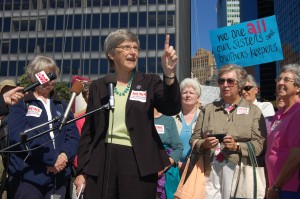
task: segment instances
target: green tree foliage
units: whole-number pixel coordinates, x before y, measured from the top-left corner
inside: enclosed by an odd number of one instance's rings
[[[56,82],[55,85],[55,89],[59,97],[67,101],[69,101],[71,97],[71,93],[69,88],[66,82]],[[19,82],[20,82],[20,86],[21,86],[25,87],[30,85],[30,83],[26,77],[26,75],[24,74],[20,77]]]

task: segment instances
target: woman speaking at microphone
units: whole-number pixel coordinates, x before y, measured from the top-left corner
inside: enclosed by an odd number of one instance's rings
[[[114,110],[99,111],[87,117],[83,127],[82,132],[78,155],[78,174],[75,183],[78,192],[81,187],[85,185],[84,196],[85,199],[97,198],[118,199],[142,199],[155,199],[158,175],[158,172],[163,170],[166,166],[170,165],[169,159],[154,126],[154,108],[166,115],[173,115],[179,112],[181,108],[179,86],[175,74],[175,66],[177,62],[177,58],[176,51],[169,44],[169,36],[167,35],[164,46],[164,54],[162,57],[162,66],[164,74],[163,82],[158,75],[148,75],[141,73],[136,70],[140,48],[140,42],[135,34],[127,30],[118,30],[109,34],[104,43],[104,49],[111,68],[115,71],[116,83],[114,90],[115,106]],[[87,113],[109,103],[109,93],[106,83],[106,76],[95,81],[90,85],[89,98],[87,108]]]
[[[57,129],[36,138],[26,144],[30,151],[25,151],[21,153],[11,153],[8,166],[10,175],[8,189],[9,198],[16,199],[26,198],[30,197],[35,199],[64,198],[66,191],[66,185],[71,173],[71,169],[72,161],[76,154],[79,142],[79,134],[74,122],[68,125],[63,127],[59,133]],[[9,120],[8,123],[10,145],[21,142],[20,134],[26,130],[33,128],[39,125],[44,124],[58,116],[63,116],[66,109],[66,103],[62,101],[54,91],[55,80],[51,80],[41,85],[36,87],[34,91],[30,91],[20,102],[10,108]],[[57,77],[60,71],[54,60],[48,57],[42,56],[36,56],[29,64],[26,68],[26,74],[29,81],[33,83],[37,81],[36,75],[54,73]],[[57,121],[31,131],[27,133],[28,138],[32,137],[38,134],[46,131],[53,127],[57,126],[61,123]],[[15,151],[21,151],[27,149],[23,144],[12,149]],[[69,112],[68,119],[73,119],[73,114]]]

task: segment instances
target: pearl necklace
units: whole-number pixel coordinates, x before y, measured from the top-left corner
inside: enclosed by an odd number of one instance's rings
[[[133,80],[134,72],[132,72],[130,79],[127,84],[126,88],[122,92],[117,90],[117,87],[114,88],[114,93],[117,95],[121,96],[125,96],[125,94],[129,91]]]

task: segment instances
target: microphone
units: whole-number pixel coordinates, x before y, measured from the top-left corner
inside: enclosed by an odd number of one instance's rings
[[[35,75],[38,80],[38,81],[28,86],[21,91],[21,93],[25,94],[27,92],[34,89],[38,86],[50,81],[56,79],[56,77],[57,77],[55,73],[51,72],[47,74],[43,71],[40,72]]]
[[[111,73],[110,73],[106,76],[106,80],[105,81],[108,86],[109,98],[109,105],[110,109],[112,109],[113,110],[115,106],[114,93],[114,88],[116,84],[117,81],[116,78],[115,74]]]
[[[61,131],[61,130],[63,126],[66,122],[67,119],[72,105],[74,101],[76,96],[78,96],[81,92],[83,88],[83,84],[79,81],[75,81],[75,83],[73,84],[71,89],[70,90],[72,94],[71,93],[71,98],[65,111],[65,113],[60,123],[59,131]]]

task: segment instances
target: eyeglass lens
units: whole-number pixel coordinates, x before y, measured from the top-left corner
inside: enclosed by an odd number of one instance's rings
[[[221,85],[223,85],[225,82],[226,81],[229,86],[233,86],[236,80],[231,78],[226,79],[222,78],[219,78],[218,80],[218,84]]]

